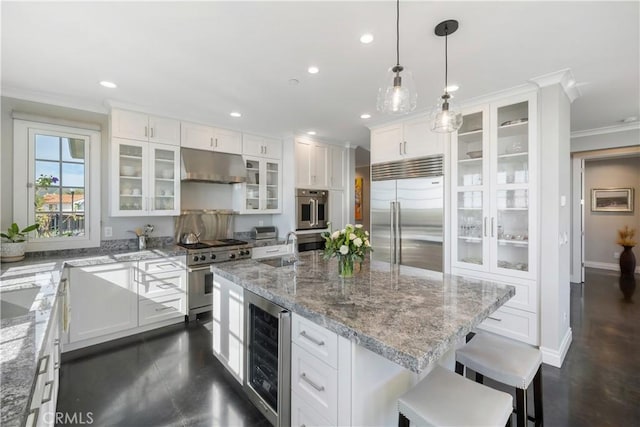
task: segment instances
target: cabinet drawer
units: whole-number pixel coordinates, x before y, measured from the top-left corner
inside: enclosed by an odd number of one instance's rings
[[[272,246],[256,247],[252,249],[252,259],[259,259],[280,256],[288,254],[288,246],[284,245],[274,245]]]
[[[337,370],[324,363],[294,343],[292,346],[292,359],[291,382],[292,393],[296,394],[317,412],[325,415],[330,425],[336,425],[337,421],[338,405],[337,374]]]
[[[178,257],[162,258],[144,261],[139,261],[139,268],[140,272],[145,273],[149,273],[164,272],[180,270],[186,270],[186,257],[182,256]]]
[[[337,352],[338,342],[338,335],[298,315],[294,314],[292,320],[292,341],[325,363],[337,369],[338,350]]]
[[[480,324],[480,328],[492,332],[511,338],[516,339],[534,345],[538,346],[538,323],[536,314],[503,306],[490,315],[487,319]]]
[[[142,326],[169,319],[184,316],[186,313],[186,298],[184,294],[179,293],[155,300],[150,300],[140,301],[139,306],[139,325]]]
[[[143,273],[139,275],[140,278],[138,282],[138,296],[139,300],[155,300],[159,297],[163,297],[173,294],[186,294],[186,271],[174,271],[174,272],[147,274]]]
[[[330,421],[323,417],[294,392],[291,396],[291,427],[300,427],[307,426],[305,427],[320,426],[329,426],[334,425]]]

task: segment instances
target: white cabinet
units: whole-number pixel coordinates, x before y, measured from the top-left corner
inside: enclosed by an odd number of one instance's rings
[[[137,270],[134,276],[137,283],[139,308],[138,313],[138,325],[142,326],[174,318],[183,319],[187,312],[187,280],[186,257],[182,256],[143,261],[139,261]]]
[[[371,164],[377,163],[402,160],[412,158],[422,157],[444,153],[444,143],[447,136],[437,133],[431,131],[427,118],[418,118],[372,130],[371,135]]]
[[[328,188],[328,149],[327,145],[308,140],[296,140],[295,148],[296,168],[296,186],[299,188]]]
[[[180,147],[176,146],[137,141],[117,138],[113,138],[111,145],[111,193],[110,200],[112,216],[130,216],[179,215],[180,211]]]
[[[234,209],[238,211],[242,214],[266,214],[281,213],[282,205],[282,164],[280,160],[255,157],[244,156],[247,178],[246,182],[234,185]]]
[[[61,298],[57,298],[51,310],[51,315],[47,329],[42,344],[42,352],[39,356],[37,366],[35,382],[26,421],[24,426],[37,426],[54,425],[54,418],[53,414],[55,413],[59,386],[59,376],[61,348],[60,344],[61,332]],[[60,284],[61,287],[66,284]]]
[[[464,125],[453,138],[451,146],[452,169],[451,192],[452,196],[451,227],[453,234],[452,245],[452,273],[516,284],[516,297],[506,303],[507,307],[536,314],[537,310],[537,176],[536,95],[532,93],[481,106],[464,112]],[[516,322],[516,317],[505,315],[503,320],[489,320],[485,322],[492,330],[496,330],[495,324],[501,324],[500,329],[512,329],[511,336],[536,345],[538,340],[536,328],[521,326],[530,316],[523,313]],[[523,339],[524,330],[528,335]]]
[[[213,351],[215,355],[239,383],[243,384],[244,372],[243,360],[244,352],[244,292],[242,287],[218,275],[214,275],[213,288],[212,332],[213,338]]]
[[[111,132],[113,137],[160,143],[180,146],[180,122],[174,119],[148,115],[144,113],[113,109],[111,113]]]
[[[238,154],[242,154],[242,133],[226,129],[212,127],[194,123],[181,122],[181,146],[184,147],[212,151],[218,151],[227,153]]]
[[[275,139],[259,136],[248,134],[242,134],[242,151],[243,155],[258,157],[263,157],[275,159],[282,159],[282,141]]]
[[[345,197],[345,192],[341,190],[331,190],[329,193],[329,220],[331,223],[331,229],[334,230],[343,229],[347,222],[347,211]]]
[[[138,299],[137,290],[132,277],[133,269],[132,263],[126,262],[84,267],[77,267],[71,268],[69,277],[71,322],[70,331],[70,343],[81,341],[138,327]]]

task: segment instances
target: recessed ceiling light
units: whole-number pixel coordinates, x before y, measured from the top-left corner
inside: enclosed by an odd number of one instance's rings
[[[241,113],[237,112],[233,111],[235,112],[232,112],[231,111],[230,116],[235,117],[241,117],[242,115]]]
[[[319,72],[319,68],[315,66],[311,66],[308,68],[308,72],[311,74],[317,74]]]
[[[310,135],[316,135],[316,131],[308,131],[307,134]]]
[[[108,81],[100,81],[100,85],[107,88],[111,88],[112,89],[117,88],[117,86],[115,83]]]
[[[363,119],[367,119],[371,118],[371,115],[367,113],[363,113],[365,114],[361,114],[360,118]]]
[[[446,91],[449,92],[454,92],[458,90],[459,90],[459,86],[454,84],[455,85],[450,85],[445,88]]]
[[[299,80],[294,78],[292,78],[288,80],[288,84],[294,86],[299,84]]]
[[[364,44],[368,44],[372,42],[374,38],[372,34],[368,33],[364,33],[360,38],[360,42]]]

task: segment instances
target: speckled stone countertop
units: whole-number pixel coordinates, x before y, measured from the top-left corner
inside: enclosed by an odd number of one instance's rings
[[[352,279],[342,279],[338,276],[337,259],[323,260],[321,250],[299,253],[299,261],[291,266],[273,267],[254,260],[247,260],[212,265],[212,271],[255,293],[336,333],[414,372],[420,372],[441,356],[472,329],[515,294],[516,289],[512,286],[407,268],[393,268],[389,264],[365,261]]]
[[[15,263],[2,263],[0,270],[0,297],[3,307],[2,319],[0,325],[0,390],[1,394],[0,425],[5,426],[22,425],[32,391],[38,361],[43,351],[43,341],[50,322],[51,311],[56,301],[61,275],[65,266],[79,267],[173,256],[187,254],[183,248],[171,245],[166,247],[141,251],[134,251],[124,248],[86,250],[74,258],[69,256],[61,257],[58,252],[52,252],[50,256],[40,255]],[[36,295],[29,310],[24,312],[17,311],[6,303],[18,292],[31,292]]]

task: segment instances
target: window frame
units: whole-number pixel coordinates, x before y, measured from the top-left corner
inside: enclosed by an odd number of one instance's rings
[[[25,227],[35,221],[35,210],[34,206],[35,194],[34,172],[35,168],[35,140],[33,136],[37,133],[51,133],[66,137],[79,137],[85,139],[86,143],[85,152],[85,236],[68,236],[34,240],[28,239],[26,252],[68,249],[96,247],[100,247],[100,221],[101,217],[100,170],[101,132],[91,129],[85,129],[80,127],[39,122],[14,118],[14,130],[13,147],[14,151],[13,180],[13,222],[18,222],[21,227]]]

